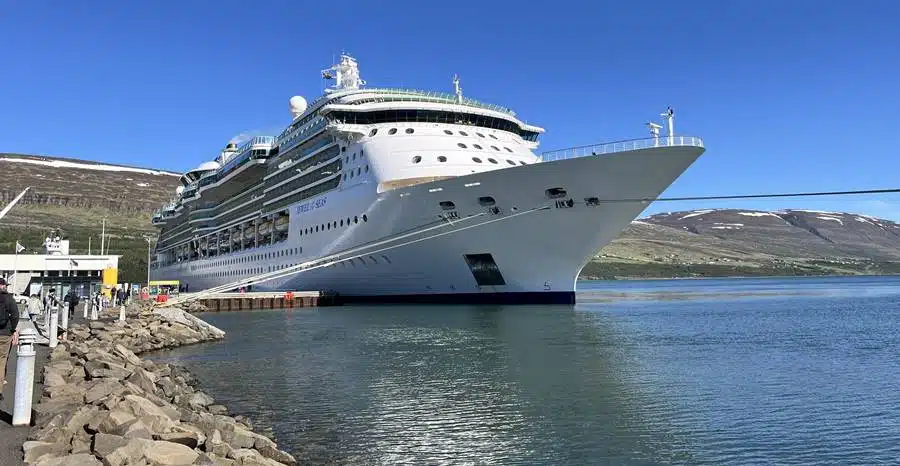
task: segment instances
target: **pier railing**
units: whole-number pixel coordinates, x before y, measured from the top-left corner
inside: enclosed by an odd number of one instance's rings
[[[702,138],[693,136],[661,136],[657,138],[646,138],[627,140],[593,145],[581,146],[545,152],[541,156],[542,162],[561,160],[591,156],[595,156],[660,147],[672,147],[681,146],[704,147]]]

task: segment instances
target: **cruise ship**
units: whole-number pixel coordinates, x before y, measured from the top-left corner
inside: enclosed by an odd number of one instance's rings
[[[217,157],[183,174],[172,201],[152,215],[159,234],[151,260],[151,280],[177,280],[190,292],[235,284],[266,274],[270,279],[252,285],[253,290],[299,290],[335,292],[341,302],[390,302],[574,304],[578,272],[705,151],[701,138],[674,135],[672,109],[661,115],[669,134],[659,135],[660,124],[649,122],[650,137],[542,153],[537,151],[543,128],[526,123],[510,109],[465,97],[455,76],[453,93],[366,87],[355,59],[344,53],[337,64],[322,71],[322,77],[334,83],[310,104],[301,95],[288,99],[292,120],[278,137],[256,136],[240,145],[229,142]]]

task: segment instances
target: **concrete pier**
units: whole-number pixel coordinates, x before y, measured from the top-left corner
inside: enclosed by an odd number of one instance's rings
[[[275,309],[284,309],[329,306],[337,305],[337,301],[334,296],[326,293],[307,291],[293,291],[281,292],[239,292],[219,293],[202,297],[196,301],[203,305],[211,312],[237,311]]]

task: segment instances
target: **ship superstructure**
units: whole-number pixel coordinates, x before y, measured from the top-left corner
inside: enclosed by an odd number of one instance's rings
[[[646,199],[654,199],[704,151],[700,138],[675,136],[659,137],[657,124],[651,138],[535,156],[542,128],[524,123],[509,109],[464,97],[457,78],[452,93],[366,87],[354,58],[343,54],[338,64],[321,72],[336,83],[311,104],[298,95],[290,99],[292,123],[277,137],[257,136],[239,145],[230,142],[217,157],[184,174],[173,201],[154,214],[152,222],[161,229],[150,267],[153,279],[176,279],[197,291],[402,237],[405,242],[382,252],[335,261],[331,265],[265,282],[253,288],[335,291],[346,300],[391,300],[493,302],[574,302],[575,279],[583,265],[646,207]],[[433,225],[444,225],[448,233],[422,241],[416,233]],[[640,201],[606,203],[610,199],[631,199]]]

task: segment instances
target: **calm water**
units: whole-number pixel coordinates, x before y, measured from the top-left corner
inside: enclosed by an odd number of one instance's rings
[[[307,463],[367,464],[898,464],[900,456],[900,278],[835,278],[827,279],[745,279],[580,283],[581,301],[577,306],[455,307],[389,306],[210,314],[203,317],[228,332],[226,341],[157,354],[157,358],[188,366],[218,401],[274,430],[280,445]]]

